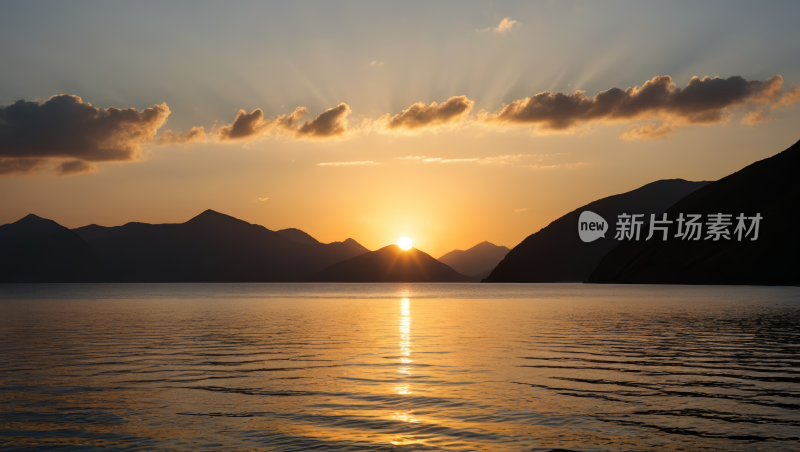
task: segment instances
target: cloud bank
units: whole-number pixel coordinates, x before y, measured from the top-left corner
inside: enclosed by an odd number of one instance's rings
[[[499,125],[537,125],[546,130],[562,131],[586,123],[607,123],[627,121],[642,118],[656,118],[673,125],[711,124],[723,121],[729,108],[749,103],[765,103],[777,100],[783,81],[782,76],[777,75],[765,81],[749,80],[736,76],[727,78],[693,77],[685,88],[677,87],[670,76],[659,76],[645,82],[642,86],[630,87],[625,90],[614,88],[601,92],[592,98],[583,91],[577,91],[572,94],[543,92],[530,97],[518,100],[504,106],[495,113],[482,113],[479,118],[485,123]],[[654,130],[641,131],[643,137]]]
[[[265,119],[262,109],[255,109],[249,114],[244,110],[240,110],[232,123],[220,128],[217,137],[220,141],[249,140],[265,136],[270,133],[275,133],[292,138],[326,139],[341,137],[347,134],[348,130],[347,116],[351,113],[350,107],[345,103],[341,103],[337,106],[329,109],[313,119],[308,121],[301,125],[300,121],[309,111],[304,107],[298,107],[291,115],[281,115],[271,119]]]

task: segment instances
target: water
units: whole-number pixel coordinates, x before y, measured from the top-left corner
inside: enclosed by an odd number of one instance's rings
[[[800,451],[800,288],[555,285],[423,284],[192,284],[88,285],[0,285],[0,450],[198,450],[335,451],[477,450],[496,451],[569,449],[579,451],[699,450],[714,451]]]

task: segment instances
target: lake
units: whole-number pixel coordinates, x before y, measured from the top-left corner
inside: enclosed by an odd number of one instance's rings
[[[777,451],[800,450],[800,287],[616,286],[573,284],[8,284],[0,286],[0,450],[94,450],[435,451],[549,451],[556,448],[580,451]]]

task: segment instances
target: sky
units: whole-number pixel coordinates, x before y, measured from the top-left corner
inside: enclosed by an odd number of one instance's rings
[[[559,217],[596,199],[625,192],[659,179],[716,180],[789,147],[800,138],[800,34],[795,23],[800,14],[799,2],[736,2],[564,1],[516,2],[348,2],[216,2],[8,1],[0,3],[0,225],[33,213],[72,228],[94,223],[110,227],[130,222],[181,223],[209,208],[271,229],[300,228],[324,243],[352,238],[373,250],[409,236],[418,248],[436,257],[455,249],[466,249],[485,240],[510,248]]]

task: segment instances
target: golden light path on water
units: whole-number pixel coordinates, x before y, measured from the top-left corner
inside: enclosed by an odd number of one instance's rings
[[[411,356],[411,316],[410,301],[407,297],[400,300],[400,313],[398,321],[399,339],[399,362],[404,366],[398,367],[399,380],[405,380],[405,377],[413,375],[409,364],[413,363]],[[409,411],[403,411],[394,413],[393,419],[400,421],[415,423],[420,421]],[[410,383],[405,382],[394,387],[398,395],[407,395],[412,394]],[[406,435],[398,435],[400,436],[390,442],[394,445],[403,445],[414,441]]]

